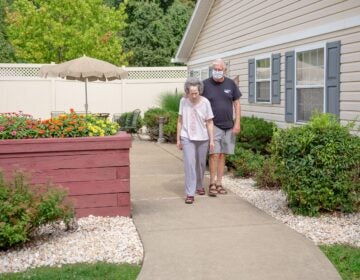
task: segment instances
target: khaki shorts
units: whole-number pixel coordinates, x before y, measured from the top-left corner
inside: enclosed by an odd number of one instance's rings
[[[210,154],[217,154],[221,153],[226,154],[234,154],[236,137],[235,136],[232,131],[232,129],[224,130],[221,129],[215,126],[214,127],[214,140],[215,148],[213,152],[210,152]]]

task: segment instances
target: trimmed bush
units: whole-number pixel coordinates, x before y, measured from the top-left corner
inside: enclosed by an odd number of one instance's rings
[[[66,194],[65,190],[53,187],[49,184],[42,186],[34,186],[29,183],[29,178],[23,173],[19,171],[15,171],[13,179],[9,180],[4,179],[4,174],[0,170],[0,249],[6,249],[15,245],[23,243],[29,240],[31,234],[38,226],[57,221],[63,221],[68,226],[74,216],[74,210],[72,206],[66,199]]]
[[[281,183],[277,168],[277,165],[273,157],[270,157],[265,159],[262,166],[257,170],[255,176],[256,186],[260,188],[267,189],[272,189],[279,188],[281,187]]]
[[[271,149],[280,170],[282,187],[286,193],[289,206],[295,213],[313,216],[323,211],[334,211],[351,212],[359,210],[360,198],[360,138],[350,133],[352,125],[342,126],[335,116],[328,114],[316,115],[305,125],[277,131],[274,135]]]
[[[271,141],[275,124],[271,122],[266,121],[263,119],[252,116],[253,117],[241,117],[241,131],[237,138],[237,145],[239,145],[245,149],[249,149],[256,153],[264,154],[268,154],[268,151],[266,149],[267,146]]]
[[[165,125],[164,126],[163,130],[164,132],[164,137],[167,141],[172,143],[176,143],[177,126],[178,114],[177,112],[170,111],[169,114],[169,116]]]
[[[237,144],[234,155],[230,155],[226,157],[226,164],[229,169],[232,170],[234,176],[247,177],[254,176],[258,169],[262,167],[264,159],[264,156],[260,155],[259,153],[255,153],[250,150],[245,149]]]
[[[144,124],[146,125],[148,134],[149,134],[151,140],[157,140],[159,136],[159,118],[164,116],[164,128],[163,126],[164,133],[164,137],[167,141],[172,142],[176,141],[176,134],[178,113],[170,111],[166,111],[165,109],[159,108],[152,108],[144,113]]]

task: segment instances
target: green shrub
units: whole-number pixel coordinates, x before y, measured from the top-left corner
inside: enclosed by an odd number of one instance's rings
[[[63,221],[68,226],[74,215],[74,211],[72,206],[66,199],[66,193],[63,189],[56,188],[48,184],[44,186],[35,186],[30,184],[28,179],[24,173],[16,171],[12,180],[5,180],[3,174],[0,170],[0,249],[5,249],[15,245],[23,243],[29,240],[29,237],[34,230],[41,225],[57,221]]]
[[[160,117],[164,117],[164,124],[166,125],[170,117],[170,112],[167,111],[161,108],[154,107],[156,108],[151,108],[144,113],[144,120],[143,118],[144,124],[145,124],[147,129],[147,133],[149,134],[151,140],[157,140],[159,136],[159,119]]]
[[[171,112],[170,110],[167,121],[163,128],[164,136],[165,139],[169,142],[174,143],[176,142],[177,128],[178,113],[176,112]]]
[[[270,189],[279,188],[281,187],[281,183],[277,168],[277,165],[274,159],[274,157],[269,157],[264,160],[263,164],[256,172],[255,176],[256,186],[260,188]]]
[[[133,113],[134,112],[124,112],[126,113],[122,113],[119,118],[115,120],[119,125],[121,129],[121,127],[125,127],[127,122],[128,122],[131,117]],[[136,125],[136,129],[129,129],[125,132],[132,133],[136,133],[138,130],[142,128],[143,124],[143,120],[140,114],[137,119]]]
[[[266,150],[267,145],[271,142],[272,137],[274,128],[275,128],[275,124],[271,122],[268,122],[263,119],[252,116],[253,117],[241,117],[241,131],[237,138],[237,145],[239,145],[245,149],[249,149],[256,153],[265,154],[269,154]]]
[[[296,213],[306,215],[317,215],[322,211],[334,211],[351,212],[359,210],[360,185],[360,138],[350,133],[351,126],[341,126],[336,117],[330,114],[316,115],[305,125],[277,131],[274,135],[271,149],[280,170],[282,187],[286,193],[289,206]]]
[[[253,176],[256,172],[262,165],[264,160],[264,156],[260,155],[259,153],[255,153],[250,150],[245,149],[237,144],[234,155],[226,156],[226,164],[228,168],[232,170],[234,175],[242,177],[248,177]]]
[[[167,111],[179,113],[179,106],[181,98],[183,97],[183,93],[179,93],[175,92],[175,93],[170,92],[166,92],[160,95],[160,107],[165,110]]]

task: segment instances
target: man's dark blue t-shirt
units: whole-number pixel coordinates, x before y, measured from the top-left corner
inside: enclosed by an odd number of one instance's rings
[[[233,128],[233,102],[241,97],[241,93],[239,89],[233,80],[229,78],[225,77],[224,82],[217,82],[211,77],[203,81],[204,85],[204,89],[203,96],[207,98],[210,101],[214,116],[214,125],[224,130]]]

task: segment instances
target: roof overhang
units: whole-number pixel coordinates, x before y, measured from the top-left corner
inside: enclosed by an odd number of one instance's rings
[[[176,62],[187,63],[193,48],[201,31],[204,24],[213,4],[215,0],[198,0],[193,13],[190,20],[188,24],[184,35],[182,39],[179,47],[175,56],[172,60],[172,62]]]

